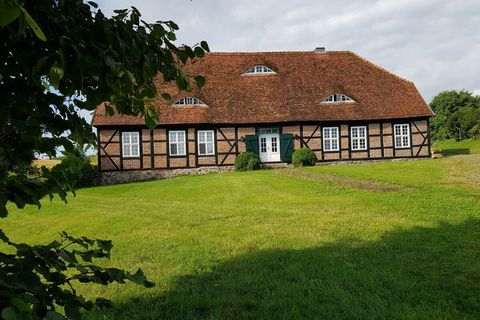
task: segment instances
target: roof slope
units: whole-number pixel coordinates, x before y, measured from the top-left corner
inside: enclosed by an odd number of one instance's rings
[[[207,83],[201,90],[195,89],[190,92],[179,91],[174,84],[157,84],[159,91],[172,93],[173,102],[185,96],[193,96],[208,104],[208,107],[173,107],[160,98],[157,104],[160,114],[160,124],[221,124],[271,123],[301,121],[371,120],[432,116],[433,113],[421,96],[413,83],[397,76],[373,64],[352,52],[344,51],[336,52],[263,52],[241,53],[208,53],[204,58],[185,66],[186,73],[192,76],[200,74],[206,77]],[[138,117],[114,115],[107,117],[103,106],[98,106],[92,124],[96,126],[144,124],[144,120]],[[265,65],[273,69],[277,74],[241,76],[244,72],[254,65]],[[357,101],[346,103],[321,103],[322,99],[334,93],[342,93]]]

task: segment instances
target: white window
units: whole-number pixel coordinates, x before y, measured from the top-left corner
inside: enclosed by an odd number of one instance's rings
[[[367,150],[367,130],[366,126],[357,126],[355,127],[351,127],[351,150]]]
[[[177,101],[172,105],[177,106],[207,106],[205,103],[198,99],[194,97],[184,97]]]
[[[140,148],[139,139],[139,132],[122,132],[122,153],[123,157],[139,157],[140,155],[139,146]]]
[[[394,126],[394,130],[395,148],[409,148],[410,146],[410,129],[408,124],[395,124]]]
[[[172,156],[176,156],[185,155],[186,153],[185,132],[186,131],[169,131],[169,154]]]
[[[198,131],[197,135],[198,143],[198,154],[201,155],[213,155],[215,154],[214,145],[214,131],[212,130],[201,130],[203,131]]]
[[[271,68],[261,65],[257,65],[252,67],[243,73],[245,74],[243,75],[260,74],[275,74],[275,73]]]
[[[346,95],[337,93],[338,94],[333,94],[325,98],[322,102],[322,103],[326,103],[343,102],[354,102],[354,100],[347,96]]]
[[[324,151],[339,151],[339,133],[338,135],[339,130],[338,127],[324,127],[323,130],[323,147]]]
[[[259,130],[259,134],[277,134],[279,133],[279,129],[277,128],[260,128]]]
[[[267,151],[267,141],[266,137],[260,137],[260,152],[262,153],[266,153]]]

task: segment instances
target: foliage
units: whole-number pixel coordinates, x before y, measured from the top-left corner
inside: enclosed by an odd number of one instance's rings
[[[214,175],[189,176],[156,181],[80,189],[66,212],[63,203],[57,200],[45,204],[40,215],[33,207],[15,211],[2,225],[12,238],[31,243],[45,243],[50,239],[51,229],[44,220],[59,221],[65,230],[85,230],[94,235],[108,235],[115,245],[112,256],[116,265],[140,267],[157,286],[147,291],[138,286],[79,286],[79,293],[95,294],[100,291],[115,302],[114,308],[85,312],[85,320],[179,319],[396,319],[403,316],[414,319],[477,319],[480,310],[478,294],[480,290],[480,249],[478,242],[480,227],[480,140],[450,141],[440,144],[442,150],[470,148],[471,154],[433,160],[343,164],[276,170],[225,173]],[[389,191],[370,190],[363,187],[370,182],[398,187]],[[344,185],[345,180],[352,181],[356,185]]]
[[[314,152],[308,148],[301,148],[299,149],[294,151],[292,155],[292,163],[295,167],[304,166],[315,166],[317,160],[316,156]]]
[[[134,274],[115,268],[105,268],[92,264],[93,258],[109,258],[112,245],[111,241],[98,239],[92,240],[85,238],[75,238],[64,232],[60,233],[61,241],[54,241],[47,245],[39,245],[31,246],[21,243],[15,243],[9,240],[4,233],[0,230],[0,238],[14,250],[15,254],[6,254],[0,253],[1,261],[0,284],[0,307],[4,319],[65,319],[57,308],[61,307],[66,317],[70,319],[81,319],[80,309],[90,310],[95,304],[99,306],[110,306],[110,301],[99,298],[94,302],[87,300],[82,295],[77,295],[73,285],[77,281],[83,283],[89,282],[105,285],[113,282],[124,283],[126,280],[152,288],[153,283],[148,281],[142,271],[138,269]]]
[[[238,171],[248,171],[260,169],[261,165],[261,161],[259,157],[255,153],[251,152],[243,152],[236,157],[235,162],[235,169]]]
[[[435,96],[429,105],[436,114],[431,121],[431,135],[433,140],[440,140],[454,138],[458,140],[470,138],[480,135],[480,96],[475,96],[470,92],[464,91],[444,91]]]
[[[94,181],[97,176],[98,171],[96,166],[91,164],[91,157],[87,155],[88,146],[83,146],[77,145],[72,152],[64,152],[62,161],[67,160],[74,158],[80,159],[84,163],[80,171],[79,176],[75,185],[76,188],[87,187],[92,185]]]
[[[178,27],[173,21],[161,21],[151,24],[145,22],[136,8],[117,10],[112,17],[106,17],[93,1],[71,0],[54,0],[38,1],[0,0],[0,147],[0,218],[8,215],[7,205],[10,201],[19,209],[31,204],[40,207],[40,200],[47,195],[52,199],[56,195],[66,202],[68,193],[72,192],[84,173],[85,160],[75,154],[74,144],[95,144],[95,136],[90,125],[79,115],[78,110],[93,110],[101,103],[106,102],[108,114],[117,113],[143,116],[148,127],[155,127],[159,117],[154,106],[158,98],[170,100],[168,93],[156,93],[155,81],[175,81],[180,89],[189,90],[193,80],[200,89],[206,82],[200,74],[192,79],[182,71],[182,63],[205,55],[209,45],[203,41],[198,45],[177,47],[174,43]],[[104,268],[92,266],[81,259],[73,265],[69,259],[79,254],[88,255],[70,247],[61,249],[55,242],[46,247],[14,244],[2,233],[1,241],[16,249],[14,256],[1,253],[0,272],[0,293],[10,292],[0,300],[0,311],[6,319],[44,317],[46,311],[51,319],[62,318],[53,313],[55,306],[63,306],[68,318],[78,318],[80,309],[92,306],[77,296],[74,289],[62,286],[72,267],[80,271],[94,271],[95,277],[72,278],[71,281],[110,283],[128,280],[147,285],[127,272],[113,273]],[[54,157],[59,146],[71,155],[52,168],[43,167],[32,174],[32,162],[38,153]],[[101,243],[83,237],[78,239],[70,237],[69,242],[92,245]],[[29,287],[29,281],[39,278],[41,283],[35,288]],[[98,257],[108,257],[107,250],[103,248]],[[63,269],[62,262],[69,266]],[[46,293],[51,300],[45,300]],[[7,265],[2,259],[8,259]]]

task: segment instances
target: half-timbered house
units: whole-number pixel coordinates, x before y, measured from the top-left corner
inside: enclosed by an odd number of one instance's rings
[[[161,121],[153,131],[146,127],[142,118],[122,115],[107,116],[104,105],[97,107],[92,124],[98,129],[99,167],[100,171],[160,170],[209,166],[233,166],[236,155],[247,150],[257,153],[264,163],[289,163],[294,150],[305,146],[314,151],[319,162],[334,161],[428,157],[430,153],[429,119],[433,114],[413,83],[385,70],[352,52],[315,50],[310,52],[209,53],[203,58],[184,67],[187,74],[205,76],[208,83],[201,89],[180,92],[173,84],[158,83],[158,92],[170,92],[173,103],[157,102]]]

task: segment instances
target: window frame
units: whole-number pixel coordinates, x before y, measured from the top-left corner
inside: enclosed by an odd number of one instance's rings
[[[186,130],[169,130],[168,133],[168,145],[169,151],[168,149],[169,156],[174,157],[182,157],[186,156],[187,152],[186,147],[187,149],[186,138]],[[176,144],[177,145],[177,153],[175,154],[172,153],[172,144]],[[183,143],[183,153],[178,153],[179,148],[178,146]],[[179,141],[178,136],[179,133],[183,133],[183,142]],[[176,134],[176,141],[172,142],[172,136],[171,136],[173,133]]]
[[[195,97],[189,96],[185,96],[176,101],[171,105],[174,107],[202,107],[208,106],[206,103]]]
[[[350,151],[368,151],[368,129],[366,125],[361,125],[359,126],[351,126],[350,129]],[[358,130],[361,128],[365,129],[364,130],[365,136],[363,137],[359,137],[361,136],[354,137],[353,133],[355,129]],[[361,146],[361,140],[365,140],[365,147],[363,148],[359,147]],[[358,141],[358,147],[354,149],[354,141]]]
[[[213,156],[216,154],[215,141],[215,131],[213,130],[198,130],[197,133],[197,155],[200,156]],[[205,144],[205,153],[201,153],[200,150],[200,144]],[[212,139],[211,141],[207,141],[207,133],[211,133]],[[204,138],[205,140],[204,141],[200,141],[200,136],[201,134],[205,134]],[[208,145],[211,144],[211,153],[208,152]]]
[[[322,127],[322,140],[323,152],[339,152],[340,150],[340,138],[339,136],[340,130],[338,126],[332,126],[328,127]],[[336,129],[336,138],[331,138],[332,129]],[[329,150],[325,149],[327,139],[330,142],[330,148]],[[336,141],[336,149],[331,149],[332,141]],[[329,137],[327,138],[325,132],[327,129],[329,132]]]
[[[333,93],[326,97],[320,102],[323,103],[351,103],[355,102],[355,100],[346,95],[342,93]]]
[[[393,138],[394,148],[397,149],[409,149],[411,146],[411,135],[410,124],[408,123],[398,123],[393,125]],[[400,146],[397,145],[397,137],[401,138],[402,145]],[[406,137],[408,142],[406,146],[403,143],[403,138]],[[406,127],[407,129],[407,133],[403,135],[403,131],[402,127]],[[400,127],[400,135],[397,135],[396,130],[397,127]]]
[[[242,75],[267,75],[276,74],[276,72],[271,68],[267,66],[263,65],[254,65],[245,71]]]
[[[122,158],[140,158],[140,133],[137,131],[126,131],[121,133]],[[134,143],[132,141],[132,135],[135,134],[138,142]],[[132,153],[134,147],[136,147],[136,154]],[[126,137],[129,136],[129,140],[130,141],[126,142]],[[129,154],[125,154],[126,150],[129,150]]]
[[[258,135],[263,134],[280,134],[280,128],[278,127],[262,127],[257,129],[257,133]]]

